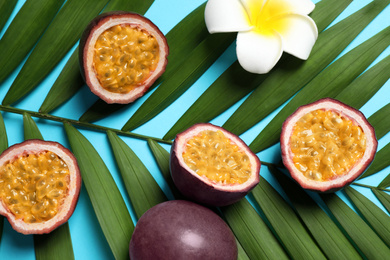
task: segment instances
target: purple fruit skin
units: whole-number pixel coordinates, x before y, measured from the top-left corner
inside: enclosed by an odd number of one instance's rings
[[[179,260],[183,259],[188,260],[236,260],[238,254],[236,242],[233,234],[225,222],[217,215],[209,209],[194,203],[187,201],[175,200],[162,203],[155,206],[146,212],[138,221],[130,242],[129,251],[131,260]]]

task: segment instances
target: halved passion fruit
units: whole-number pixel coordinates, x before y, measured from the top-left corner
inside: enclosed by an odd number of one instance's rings
[[[67,221],[74,211],[78,198],[81,186],[81,177],[76,159],[70,151],[58,143],[38,140],[29,140],[22,143],[11,146],[0,155],[0,214],[5,216],[16,231],[25,234],[41,234],[48,233]]]
[[[283,163],[287,168],[292,176],[303,188],[323,192],[331,192],[336,191],[351,183],[362,174],[372,161],[376,152],[377,146],[377,142],[374,130],[361,112],[343,103],[333,99],[325,98],[299,108],[284,122],[281,135],[281,146]]]
[[[137,223],[129,245],[130,260],[139,260],[154,259],[158,260],[201,259],[226,260],[236,260],[238,252],[234,235],[227,225],[219,216],[209,209],[189,201],[177,200],[169,201],[156,205],[143,214]]]
[[[175,184],[181,193],[188,198],[200,203],[213,206],[222,206],[234,203],[242,198],[259,183],[260,160],[239,137],[220,127],[203,123],[197,124],[177,135],[171,148],[170,161],[170,168],[173,180]]]
[[[84,78],[91,91],[107,103],[117,103],[126,104],[132,102],[143,95],[159,76],[164,72],[167,63],[168,47],[166,39],[162,32],[147,18],[139,14],[119,11],[103,13],[90,22],[83,34],[80,41],[79,55],[81,71]]]

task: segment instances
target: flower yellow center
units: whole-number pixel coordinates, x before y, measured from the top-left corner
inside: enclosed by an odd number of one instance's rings
[[[274,35],[275,31],[280,33],[286,30],[289,25],[286,19],[279,19],[283,14],[290,13],[292,9],[289,3],[283,0],[270,0],[266,1],[252,0],[248,7],[249,9],[249,23],[253,26],[255,31],[264,35]]]

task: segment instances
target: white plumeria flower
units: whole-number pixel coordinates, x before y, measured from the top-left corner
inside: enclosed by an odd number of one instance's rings
[[[238,32],[236,44],[238,61],[245,70],[254,73],[263,74],[269,72],[276,64],[284,51],[306,61],[318,36],[318,31],[315,23],[308,15],[314,9],[315,5],[309,0],[208,0],[205,11],[205,19],[206,25],[210,33],[227,32]]]

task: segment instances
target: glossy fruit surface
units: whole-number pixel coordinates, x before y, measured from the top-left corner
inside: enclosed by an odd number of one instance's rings
[[[281,146],[283,163],[289,171],[291,175],[303,188],[317,191],[326,192],[336,191],[351,183],[362,174],[372,161],[376,152],[377,146],[377,142],[374,130],[361,112],[343,103],[333,99],[325,98],[299,108],[284,122],[281,135]]]
[[[79,56],[81,71],[86,83],[92,92],[108,103],[117,103],[126,104],[132,102],[143,95],[155,81],[164,72],[167,63],[168,47],[165,37],[155,24],[144,16],[134,13],[118,11],[104,13],[92,20],[85,30],[80,41]]]
[[[177,135],[171,148],[170,161],[170,169],[174,183],[181,193],[190,199],[202,204],[214,206],[222,206],[234,203],[242,198],[259,183],[260,160],[240,138],[220,127],[208,123],[206,124],[196,124],[185,131]]]
[[[5,216],[16,231],[25,234],[39,234],[48,233],[67,221],[73,213],[77,202],[81,187],[81,177],[76,159],[70,151],[58,143],[38,140],[29,140],[19,144],[15,144],[4,151],[0,157],[0,198],[2,203],[0,203],[0,214]]]
[[[131,260],[143,260],[147,259],[164,260],[180,259],[197,260],[209,259],[218,260],[233,260],[237,259],[237,247],[234,236],[225,222],[217,215],[209,209],[189,201],[177,200],[162,203],[155,206],[146,212],[138,221],[131,239],[129,250]]]

